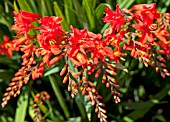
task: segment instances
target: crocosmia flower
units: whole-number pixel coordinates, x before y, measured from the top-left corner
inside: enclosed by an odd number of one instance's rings
[[[116,10],[115,11],[111,11],[110,8],[106,7],[105,11],[106,13],[106,15],[102,20],[107,23],[111,23],[110,24],[113,29],[113,32],[118,31],[119,31],[121,27],[125,22],[125,20],[118,5],[116,5]]]
[[[156,8],[156,4],[154,3],[152,4],[148,4],[134,5],[131,9],[131,11],[135,11],[133,15],[133,18],[137,23],[133,25],[135,29],[142,32],[142,35],[140,39],[139,40],[140,42],[144,44],[144,43],[148,42],[152,43],[154,42],[153,35],[151,31],[154,29],[152,28],[156,28],[154,22],[154,20],[158,19],[160,16],[160,14],[158,12]]]
[[[59,46],[57,46],[61,43],[62,39],[62,34],[64,33],[63,28],[62,29],[60,22],[63,20],[59,17],[56,17],[52,16],[50,17],[45,17],[41,19],[40,20],[41,25],[40,30],[40,34],[37,35],[39,44],[40,42],[41,47],[42,47],[47,50],[50,50],[54,53],[52,54],[57,54],[59,50],[58,51]]]
[[[149,26],[153,24],[154,20],[160,17],[160,15],[157,10],[156,8],[156,4],[154,3],[152,4],[148,4],[134,5],[131,10],[135,10],[135,14],[134,12],[133,17],[137,23],[135,26],[136,29],[138,30],[142,30],[149,29]]]
[[[42,24],[40,28],[40,33],[43,37],[44,35],[44,38],[49,39],[53,39],[57,37],[62,36],[63,30],[60,23],[62,20],[60,17],[54,17],[56,16],[46,17],[48,16],[44,17],[41,19],[40,18],[40,23]]]
[[[24,11],[25,10],[20,10],[20,13],[15,12],[15,11],[13,12],[14,16],[14,18],[15,24],[10,28],[13,30],[14,30],[18,31],[17,36],[22,35],[20,34],[24,34],[25,37],[28,37],[28,34],[27,34],[29,30],[35,28],[31,23],[34,22],[36,22],[38,18],[40,18],[39,14],[36,14]]]
[[[12,50],[14,49],[13,46],[13,42],[11,41],[9,41],[9,37],[8,36],[4,36],[3,38],[4,42],[2,43],[0,43],[0,54],[5,54],[9,57],[12,57]]]

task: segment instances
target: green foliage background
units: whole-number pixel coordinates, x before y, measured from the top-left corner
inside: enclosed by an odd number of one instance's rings
[[[170,78],[166,77],[165,79],[161,78],[160,74],[155,72],[154,68],[144,68],[143,64],[134,59],[127,57],[125,62],[121,62],[129,69],[129,73],[127,73],[120,71],[116,77],[118,84],[122,87],[118,90],[122,93],[120,103],[115,104],[109,90],[106,89],[104,85],[101,84],[101,78],[94,79],[97,85],[97,89],[103,97],[103,101],[106,105],[105,109],[107,109],[108,121],[115,122],[119,122],[123,121],[128,122],[138,121],[163,122],[170,121],[169,111],[170,113],[170,105],[168,101],[170,101]],[[103,23],[101,19],[104,15],[104,8],[107,6],[114,10],[117,3],[121,8],[131,8],[134,4],[151,3],[156,2],[158,10],[162,13],[165,12],[170,12],[170,0],[0,0],[0,42],[2,42],[3,35],[8,35],[11,39],[16,33],[11,31],[10,28],[13,23],[13,16],[12,11],[18,11],[21,9],[32,12],[38,13],[42,16],[48,16],[55,15],[63,18],[62,25],[65,30],[69,32],[69,26],[72,25],[80,29],[86,28],[95,33],[103,33],[108,26],[109,25]],[[62,77],[59,76],[59,72],[64,64],[62,61],[56,65],[46,70],[44,77],[40,78],[35,81],[30,81],[27,85],[23,87],[21,95],[19,97],[11,99],[7,106],[4,108],[0,108],[0,122],[20,122],[33,121],[34,114],[32,107],[34,94],[35,94],[45,89],[51,96],[50,100],[46,102],[44,106],[40,106],[42,113],[45,118],[44,122],[83,122],[87,122],[88,118],[93,122],[99,121],[93,107],[91,107],[90,102],[86,100],[86,96],[82,97],[79,93],[74,100],[70,96],[66,85],[62,84]],[[14,74],[21,66],[21,53],[14,53],[13,57],[9,59],[4,56],[0,56],[0,103],[6,88]],[[170,72],[170,60],[167,61],[167,66]]]

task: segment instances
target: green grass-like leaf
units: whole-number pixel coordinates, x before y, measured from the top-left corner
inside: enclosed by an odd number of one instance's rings
[[[48,76],[53,89],[56,96],[59,102],[59,104],[60,104],[62,109],[64,113],[66,118],[68,119],[70,117],[70,113],[69,112],[65,101],[63,96],[62,95],[62,94],[57,84],[57,82],[55,78],[51,75]]]
[[[27,1],[28,0],[17,0],[17,1],[19,5],[22,10],[25,10],[29,12],[33,12],[33,11],[30,7]]]
[[[69,0],[68,2],[68,0],[64,0],[64,5],[65,17],[68,24],[68,25],[72,25],[75,26],[76,25],[76,21],[75,14],[73,11],[74,10],[73,5],[73,0]]]
[[[19,9],[17,5],[15,0],[14,0],[13,7],[14,5],[14,10],[18,13],[19,13]]]
[[[17,102],[17,107],[15,115],[15,122],[24,122],[25,121],[25,117],[27,112],[28,102],[30,92],[30,88],[32,84],[31,82],[27,85],[29,86],[23,86],[23,88],[22,93],[21,93]]]
[[[69,31],[69,27],[63,14],[57,2],[55,0],[54,5],[54,11],[56,16],[60,16],[62,19],[62,20],[61,24],[65,31]]]
[[[90,30],[94,30],[95,28],[95,24],[94,11],[92,5],[90,4],[91,2],[91,0],[83,0],[83,6],[86,12],[89,23],[90,27]]]

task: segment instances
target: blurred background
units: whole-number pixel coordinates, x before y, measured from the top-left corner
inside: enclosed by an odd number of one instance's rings
[[[170,103],[169,105],[170,97],[170,77],[162,78],[159,73],[156,73],[154,68],[149,67],[147,68],[136,60],[126,56],[126,61],[122,63],[129,69],[129,73],[119,71],[116,77],[118,84],[121,86],[119,90],[121,94],[121,103],[115,104],[112,96],[105,86],[101,84],[100,79],[94,79],[97,85],[97,89],[103,97],[103,101],[106,105],[105,109],[106,109],[109,122],[131,122],[135,121],[144,122],[170,122]],[[170,0],[0,0],[0,43],[4,35],[9,36],[11,40],[15,36],[16,32],[9,30],[14,23],[12,11],[20,12],[18,10],[25,10],[31,12],[38,13],[42,16],[59,16],[63,18],[62,25],[65,31],[69,31],[69,26],[72,25],[77,28],[81,29],[86,28],[90,31],[102,34],[108,25],[102,22],[102,17],[104,17],[104,8],[107,6],[114,10],[117,3],[122,8],[129,8],[136,4],[142,4],[157,3],[157,7],[160,13],[170,12]],[[51,96],[50,100],[46,101],[45,105],[41,108],[43,117],[46,118],[41,122],[86,122],[90,120],[93,122],[97,122],[99,121],[93,107],[91,107],[91,102],[86,100],[86,96],[82,98],[81,94],[78,94],[75,99],[70,98],[70,94],[67,90],[67,86],[62,83],[63,78],[59,76],[59,71],[64,64],[61,60],[58,65],[46,69],[44,77],[40,78],[35,81],[31,81],[26,85],[23,88],[20,96],[11,99],[5,108],[0,108],[0,122],[33,122],[34,114],[32,106],[34,93],[35,94],[42,91],[47,91]],[[4,55],[0,55],[0,104],[1,102],[6,88],[13,77],[15,72],[21,67],[21,57],[22,53],[16,51],[10,59]],[[170,61],[168,58],[167,64],[167,68],[170,72]]]

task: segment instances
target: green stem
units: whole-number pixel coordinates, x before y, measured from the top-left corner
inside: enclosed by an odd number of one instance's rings
[[[53,89],[56,96],[58,100],[60,105],[61,105],[61,109],[62,108],[66,118],[68,119],[70,116],[70,114],[68,110],[67,106],[63,97],[60,90],[58,85],[57,85],[56,81],[52,75],[50,75],[48,76]]]

